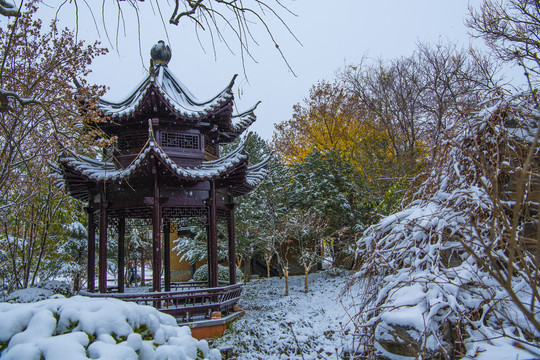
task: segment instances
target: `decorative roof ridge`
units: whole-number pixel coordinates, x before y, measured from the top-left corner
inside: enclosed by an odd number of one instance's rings
[[[146,76],[132,92],[122,100],[118,102],[109,101],[107,100],[99,99],[99,108],[107,115],[113,117],[119,117],[130,114],[136,111],[139,107],[144,97],[149,90],[150,86],[154,84],[152,80],[151,75]],[[110,109],[106,109],[107,106]]]
[[[64,163],[73,163],[74,161],[78,161],[83,163],[102,168],[105,171],[113,171],[118,170],[113,162],[104,161],[92,158],[84,155],[78,154],[70,150],[69,149],[70,155],[62,154],[59,159],[59,162]]]
[[[258,106],[262,101],[258,101],[257,103],[250,108],[241,113],[233,115],[232,118],[241,117],[249,114],[254,113],[254,112]]]
[[[197,99],[195,95],[190,92],[187,88],[174,74],[168,67],[158,66],[158,76],[160,80],[158,83],[159,88],[167,95],[171,97],[163,87],[163,77],[167,77],[173,84],[175,88],[184,94],[191,104],[191,105],[202,106],[209,104],[222,97],[226,95],[232,96],[232,88],[238,75],[239,74],[234,74],[233,78],[232,78],[227,86],[211,99],[205,101],[201,101]]]
[[[268,166],[269,162],[272,158],[274,153],[273,149],[265,158],[258,163],[250,166],[248,167],[248,171],[256,171],[260,170],[260,169]]]
[[[252,132],[251,132],[247,134],[245,138],[241,140],[239,144],[236,148],[226,155],[215,160],[203,161],[203,164],[207,164],[210,165],[222,162],[225,159],[232,157],[241,152],[245,152],[245,150],[246,146],[252,135]]]
[[[110,106],[118,106],[123,104],[134,98],[137,93],[142,89],[146,87],[150,84],[152,83],[150,74],[140,80],[132,92],[121,100],[116,102],[114,101],[109,100],[105,100],[102,98],[99,99],[99,104],[102,104]]]
[[[230,130],[234,133],[240,134],[252,125],[256,121],[257,117],[255,114],[255,110],[262,101],[258,101],[256,104],[249,109],[241,113],[232,116],[231,121]]]

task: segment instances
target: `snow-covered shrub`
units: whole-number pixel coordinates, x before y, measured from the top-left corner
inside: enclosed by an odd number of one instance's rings
[[[193,278],[194,281],[208,281],[208,268],[205,264],[195,271]],[[229,268],[222,265],[218,265],[218,281],[224,281],[229,282]],[[236,279],[237,283],[243,282],[244,275],[242,271],[237,268],[236,271]]]
[[[5,296],[2,301],[10,303],[30,303],[48,299],[54,295],[53,291],[36,287],[30,287],[28,288],[16,290]]]
[[[361,310],[354,319],[365,355],[392,358],[413,357],[445,359],[458,358],[486,350],[494,342],[480,343],[490,338],[507,336],[499,345],[510,349],[510,355],[520,351],[511,345],[512,341],[536,344],[540,331],[535,325],[540,319],[538,308],[533,305],[539,301],[536,283],[538,269],[524,240],[525,224],[532,219],[526,217],[535,190],[531,191],[531,179],[538,176],[538,168],[526,168],[527,177],[521,185],[528,189],[519,196],[519,188],[513,181],[527,164],[526,155],[538,128],[538,110],[526,95],[508,100],[497,99],[466,123],[459,124],[444,144],[434,165],[424,177],[425,181],[403,210],[387,217],[368,229],[358,243],[358,257],[361,264],[355,280],[364,284],[361,296]],[[517,259],[510,264],[510,257]]]
[[[48,280],[46,281],[42,281],[37,284],[36,287],[52,291],[55,294],[59,294],[67,297],[73,295],[71,287],[69,284],[63,281],[53,280]]]
[[[51,360],[68,358],[73,360],[93,358],[114,359],[208,359],[219,360],[221,356],[218,350],[210,350],[207,342],[194,339],[188,327],[178,327],[174,318],[148,306],[143,306],[114,299],[99,299],[76,296],[68,299],[51,299],[29,304],[14,304],[0,303],[0,358],[5,359],[21,359],[32,360],[47,359]]]
[[[63,281],[51,280],[39,282],[36,286],[23,289],[16,290],[5,296],[3,301],[11,303],[29,303],[38,301],[48,299],[55,295],[59,295],[67,297],[72,296],[71,286]]]
[[[335,267],[331,267],[326,270],[326,274],[332,277],[341,277],[345,276],[345,270],[340,268]]]

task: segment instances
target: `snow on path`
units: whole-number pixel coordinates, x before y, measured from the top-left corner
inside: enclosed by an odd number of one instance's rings
[[[339,296],[346,283],[346,277],[333,277],[323,273],[309,274],[309,292],[304,294],[304,276],[295,276],[290,278],[290,296],[284,297],[285,279],[274,278],[254,280],[246,284],[240,303],[246,312],[245,316],[235,322],[222,338],[216,341],[212,346],[221,348],[232,347],[239,360],[246,359],[335,359],[346,350],[352,339],[346,330],[349,325],[349,318],[346,309],[351,307],[351,298]]]

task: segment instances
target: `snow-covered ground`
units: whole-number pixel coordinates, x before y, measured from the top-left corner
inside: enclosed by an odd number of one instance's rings
[[[239,360],[255,359],[260,360],[287,359],[295,360],[324,359],[354,359],[354,349],[358,349],[360,345],[353,335],[354,331],[350,318],[356,314],[355,303],[362,292],[358,287],[340,296],[347,282],[344,276],[333,277],[323,272],[309,275],[310,293],[304,294],[304,276],[295,276],[290,278],[290,297],[283,296],[285,287],[284,279],[275,278],[254,280],[245,285],[241,303],[246,312],[245,316],[233,323],[222,338],[215,341],[211,346],[217,348],[231,348],[235,358]],[[468,352],[465,359],[486,360],[525,360],[539,359],[535,349],[520,349],[514,345],[514,340],[495,333],[485,333],[488,329],[484,327],[475,331],[466,342]],[[402,360],[415,358],[387,354],[389,358]]]
[[[232,347],[234,353],[238,355],[238,359],[333,359],[345,357],[353,342],[349,330],[349,316],[347,310],[352,311],[353,299],[349,297],[339,297],[346,283],[346,278],[342,276],[332,277],[325,272],[309,274],[309,292],[304,294],[304,276],[294,276],[290,278],[290,293],[288,297],[283,296],[285,288],[285,279],[274,278],[253,280],[245,285],[241,303],[246,312],[245,316],[234,323],[221,339],[217,340],[212,346],[221,348]]]

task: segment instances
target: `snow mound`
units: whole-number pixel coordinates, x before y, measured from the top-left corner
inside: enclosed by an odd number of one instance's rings
[[[152,307],[139,305],[109,298],[99,299],[76,296],[68,299],[64,298],[50,299],[28,304],[20,304],[0,303],[0,358],[5,359],[46,359],[50,360],[70,358],[74,360],[83,359],[176,359],[180,360],[197,359],[221,359],[220,351],[210,350],[206,341],[193,338],[189,327],[178,327],[173,317],[162,313]]]

